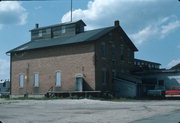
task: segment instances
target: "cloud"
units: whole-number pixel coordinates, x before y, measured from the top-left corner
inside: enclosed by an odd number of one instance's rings
[[[33,9],[37,10],[42,9],[42,6],[38,6]]]
[[[167,66],[168,69],[171,68],[176,65],[180,63],[180,58],[176,59],[175,59],[170,62]]]
[[[26,9],[22,7],[22,4],[21,6],[20,2],[12,1],[14,2],[10,1],[6,2],[8,1],[4,2],[0,2],[0,28],[1,28],[6,25],[11,24],[23,25],[26,24],[27,14]]]
[[[9,77],[10,76],[6,73],[9,73],[10,63],[8,60],[4,59],[0,59],[0,79],[8,79]]]
[[[129,35],[136,45],[140,45],[145,41],[151,37],[152,37],[158,33],[158,32],[157,28],[154,28],[154,27],[150,25],[151,26],[148,26],[138,32],[134,34],[131,34]]]
[[[161,32],[162,34],[166,34],[170,32],[175,29],[180,27],[180,21],[176,20],[177,21],[172,22],[167,25],[162,26],[162,31]]]
[[[178,18],[177,17],[173,15],[170,16],[166,17],[165,17],[158,20],[152,23],[146,27],[141,30],[140,29],[137,33],[131,34],[130,35],[131,39],[135,42],[135,44],[139,46],[140,45],[146,41],[149,41],[153,39],[161,39],[165,38],[168,34],[175,30],[175,29],[180,28],[180,21],[176,19]]]
[[[179,45],[176,47],[180,49],[180,45]]]
[[[153,39],[162,39],[164,38],[176,29],[180,27],[180,20],[179,22],[180,15],[176,13],[179,11],[179,7],[175,1],[171,0],[92,0],[94,1],[90,1],[87,5],[87,9],[77,9],[73,11],[73,21],[77,20],[82,19],[87,25],[86,29],[93,29],[106,26],[113,25],[113,21],[118,19],[119,20],[121,25],[124,29],[127,34],[129,34],[130,37],[135,44],[140,46],[142,44],[147,41],[149,41]],[[69,11],[62,17],[61,21],[64,22],[70,21],[70,11]],[[169,8],[173,8],[174,9],[169,9]]]
[[[87,9],[77,9],[73,11],[73,18],[74,22],[76,20],[83,19],[86,23],[88,25],[87,28],[93,28],[98,26],[102,26],[112,24],[112,20],[117,20],[118,18],[123,26],[124,24],[126,28],[130,33],[137,30],[141,29],[149,24],[153,21],[158,19],[159,17],[162,18],[168,16],[166,15],[171,15],[177,11],[178,7],[176,3],[174,1],[170,0],[95,0],[91,1],[89,1],[87,5]],[[70,21],[70,12],[68,12],[62,17],[61,21],[64,22]],[[169,9],[170,7],[174,9]]]

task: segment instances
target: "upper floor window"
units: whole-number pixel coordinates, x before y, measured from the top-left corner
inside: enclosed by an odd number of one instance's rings
[[[35,87],[39,87],[39,75],[40,74],[36,73],[34,75],[34,85]]]
[[[109,42],[110,41],[112,41],[112,36],[113,38],[112,33],[111,31],[110,33],[108,33]]]
[[[124,39],[121,35],[120,40],[123,41],[124,41]]]
[[[60,31],[61,29],[61,27],[59,26],[57,27],[53,27],[52,30],[54,33],[56,31]]]
[[[106,45],[103,41],[103,43],[101,43],[101,49],[100,47],[101,52],[101,56],[102,58],[106,58]]]
[[[112,59],[115,59],[116,57],[115,45],[113,43],[112,48]]]
[[[37,36],[42,37],[43,31],[41,30],[39,30],[39,35]]]
[[[55,82],[56,86],[61,86],[61,72],[57,71],[59,72],[56,72],[56,78]]]
[[[66,27],[64,26],[62,26],[62,33],[66,33]]]
[[[4,82],[3,85],[3,87],[6,87],[6,82]]]
[[[116,68],[117,66],[116,67],[117,63],[116,65],[116,60],[112,60],[112,68]]]
[[[19,82],[20,88],[23,88],[24,86],[24,74],[20,74],[19,78]]]
[[[120,56],[121,60],[124,60],[124,48],[122,44],[120,47]]]

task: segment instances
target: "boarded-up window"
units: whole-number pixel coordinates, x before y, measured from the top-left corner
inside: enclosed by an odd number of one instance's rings
[[[23,88],[24,86],[24,74],[20,74],[19,78],[20,82],[20,88]]]
[[[39,75],[40,74],[36,73],[34,75],[34,85],[35,87],[39,87]]]
[[[61,72],[57,71],[59,72],[56,72],[56,84],[55,82],[56,86],[61,86]]]
[[[116,78],[116,70],[114,68],[112,71],[112,77],[115,78]]]

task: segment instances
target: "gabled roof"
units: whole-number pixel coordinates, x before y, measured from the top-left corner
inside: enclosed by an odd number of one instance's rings
[[[123,36],[124,35],[127,45],[129,45],[134,51],[138,51],[138,50],[120,26],[113,26],[109,27],[103,28],[92,30],[86,31],[72,36],[64,37],[55,38],[47,39],[43,39],[30,41],[18,47],[7,52],[8,53],[17,52],[22,51],[35,49],[49,47],[53,46],[57,46],[71,44],[77,43],[88,42],[93,41],[98,39],[109,32],[116,28],[119,28],[122,32]],[[80,21],[84,22],[81,20],[80,20]],[[76,23],[78,22],[73,22]]]
[[[127,35],[121,27],[120,28],[121,30],[123,35],[125,36],[125,40],[128,42],[126,42],[128,45],[129,46],[135,51],[139,51],[138,50],[136,47]]]
[[[47,47],[63,45],[68,44],[72,44],[76,43],[87,42],[96,40],[102,36],[115,28],[114,26],[110,27],[104,28],[93,30],[87,31],[77,34],[73,36],[65,37],[56,38],[48,39],[48,40],[46,39],[42,40],[44,39],[38,40],[30,41],[18,47],[7,52],[8,53],[21,51],[34,49]]]

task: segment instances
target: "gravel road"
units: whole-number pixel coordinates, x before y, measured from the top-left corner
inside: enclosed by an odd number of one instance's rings
[[[84,99],[78,100],[21,100],[6,100],[0,99],[0,120],[4,123],[126,123],[133,122],[138,123],[138,121],[149,118],[161,115],[168,115],[177,111],[180,111],[180,101],[171,100],[169,101],[165,100],[159,101],[144,101],[137,100],[139,101],[123,102],[118,102],[104,101]]]

